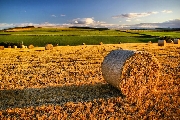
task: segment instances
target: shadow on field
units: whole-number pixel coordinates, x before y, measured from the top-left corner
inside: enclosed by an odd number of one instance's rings
[[[60,105],[64,104],[68,102],[81,102],[92,101],[95,99],[107,99],[113,97],[123,97],[123,96],[119,90],[115,88],[108,84],[103,84],[99,83],[93,85],[93,84],[77,86],[74,85],[70,86],[57,87],[37,88],[29,88],[21,90],[0,90],[0,109],[3,110],[10,108],[20,107],[21,108],[31,106],[39,106],[45,104],[56,104]]]

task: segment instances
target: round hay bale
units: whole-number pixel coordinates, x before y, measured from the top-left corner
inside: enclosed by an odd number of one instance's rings
[[[59,45],[60,44],[55,44],[55,46],[53,47],[58,47]]]
[[[151,91],[155,90],[156,85],[159,79],[159,69],[160,67],[157,59],[152,55],[146,52],[135,51],[125,50],[114,50],[109,53],[104,59],[103,63],[102,64],[102,73],[104,78],[108,83],[117,88],[122,92],[122,94],[126,96],[131,102],[135,102],[137,99],[135,98],[140,98],[145,95]]]
[[[166,41],[164,40],[158,40],[158,46],[165,46],[166,45]]]
[[[18,47],[15,45],[12,47],[15,49]]]
[[[20,44],[20,48],[24,48],[22,49],[27,48],[26,46],[22,44],[21,46]]]
[[[174,42],[172,41],[174,40],[169,39],[165,42],[170,43]]]
[[[53,49],[53,45],[51,44],[46,44],[45,46],[45,50],[52,50]]]
[[[180,44],[180,39],[174,39],[174,44]]]
[[[0,46],[0,50],[4,50],[4,46]]]
[[[11,48],[10,44],[8,47],[9,48]]]
[[[32,44],[28,46],[28,49],[33,49],[34,48],[34,44],[33,46]]]
[[[152,41],[148,41],[149,44],[152,44]]]
[[[103,42],[100,42],[99,45],[103,45]]]

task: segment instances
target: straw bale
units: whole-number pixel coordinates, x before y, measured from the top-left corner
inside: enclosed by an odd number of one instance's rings
[[[153,43],[151,42],[153,41],[148,41],[149,44]]]
[[[20,48],[25,48],[25,45],[21,44],[23,45],[20,45]]]
[[[180,44],[180,39],[174,39],[174,44]]]
[[[18,47],[14,45],[13,48],[16,49]]]
[[[32,44],[28,46],[29,49],[33,49],[34,48],[34,44],[33,46]]]
[[[103,42],[100,42],[99,45],[103,45]]]
[[[11,46],[8,46],[8,48],[11,48]]]
[[[173,43],[173,41],[169,39],[168,41],[167,39],[167,43]]]
[[[0,46],[0,50],[4,50],[4,46]]]
[[[164,40],[158,40],[158,46],[165,46],[166,45],[166,41]]]
[[[45,50],[52,50],[53,49],[53,45],[51,44],[46,44],[45,46]]]
[[[125,50],[116,50],[112,51],[105,57],[101,67],[102,67],[102,73],[104,78],[108,83],[117,88],[121,91],[123,95],[124,95],[133,102],[136,98],[140,98],[152,90],[154,90],[157,83],[159,79],[159,68],[160,68],[157,60],[154,56],[146,52],[135,51]]]

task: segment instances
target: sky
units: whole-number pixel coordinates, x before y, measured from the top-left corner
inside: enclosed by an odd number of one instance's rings
[[[120,28],[154,28],[161,27],[180,28],[180,0],[0,0],[0,29],[8,28],[13,27],[22,27],[30,25],[39,26],[56,26],[60,27],[79,26],[97,27]]]

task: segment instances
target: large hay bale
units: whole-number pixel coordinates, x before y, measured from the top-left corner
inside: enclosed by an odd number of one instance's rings
[[[102,73],[104,78],[108,83],[117,88],[132,102],[135,102],[136,98],[140,98],[145,95],[149,92],[155,90],[156,83],[158,82],[159,78],[159,68],[158,60],[152,55],[146,52],[141,52],[126,50],[114,50],[109,53],[104,59],[103,63],[102,64]]]
[[[158,40],[158,46],[165,46],[166,44],[166,40]]]
[[[169,39],[165,42],[169,43],[173,43],[173,40]]]
[[[25,45],[21,44],[23,45],[20,45],[20,48],[25,48]]]
[[[174,44],[180,44],[180,39],[174,39]]]
[[[52,50],[53,49],[53,45],[51,44],[46,44],[45,46],[45,50]]]
[[[12,47],[15,49],[18,47],[15,45]]]
[[[152,44],[152,41],[148,41],[148,44]]]
[[[0,46],[0,50],[4,50],[4,46]]]
[[[103,45],[103,42],[100,42],[99,45]]]
[[[33,46],[32,44],[28,46],[29,49],[33,49],[34,48],[34,44]]]

